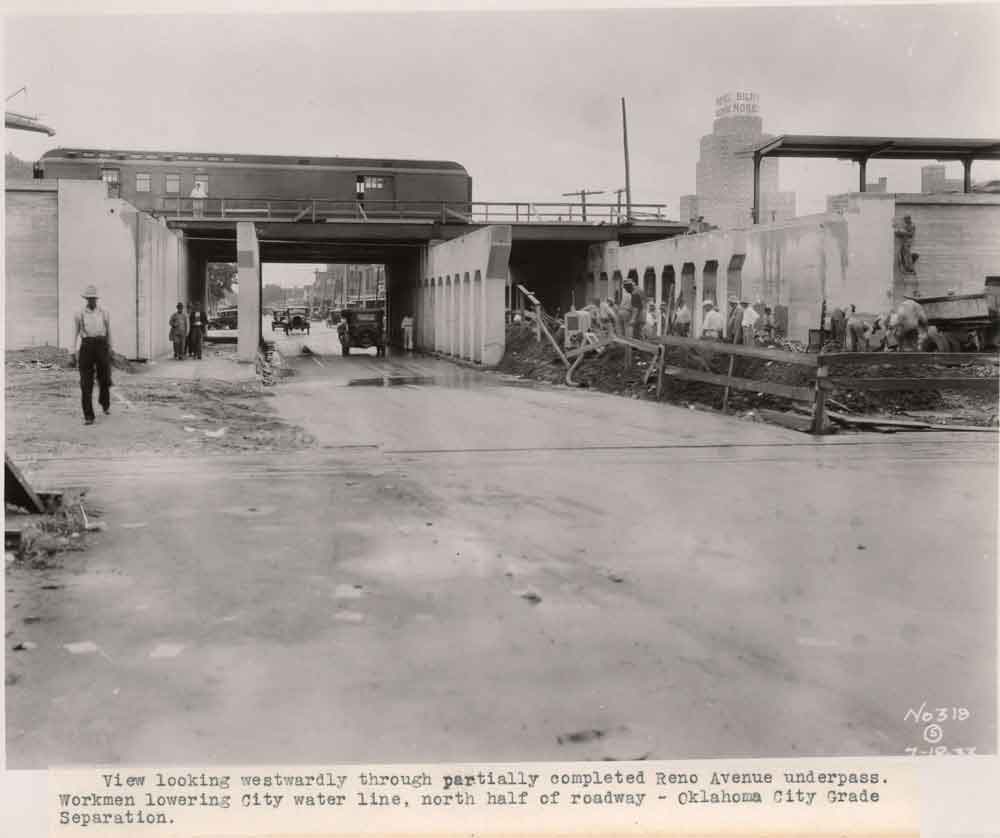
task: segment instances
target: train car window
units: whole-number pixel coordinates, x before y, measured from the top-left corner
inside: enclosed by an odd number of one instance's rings
[[[165,174],[165,192],[168,194],[179,194],[180,190],[180,174]]]
[[[194,188],[200,193],[199,197],[208,195],[208,175],[194,175]]]
[[[385,186],[385,181],[383,177],[367,176],[364,179],[364,186],[366,190],[371,189],[383,189]]]
[[[148,173],[136,173],[136,192],[143,193],[147,193],[151,191],[151,175]]]
[[[106,184],[108,197],[116,198],[120,197],[120,169],[101,169],[101,179]]]

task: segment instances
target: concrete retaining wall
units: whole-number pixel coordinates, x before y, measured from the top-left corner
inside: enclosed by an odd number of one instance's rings
[[[906,281],[907,290],[919,296],[946,295],[951,288],[958,293],[974,293],[982,291],[985,277],[1000,275],[1000,194],[896,195],[895,216],[900,219],[907,214],[911,216],[916,228],[912,248],[919,255],[914,278]]]
[[[765,305],[788,307],[788,336],[805,342],[810,328],[818,328],[822,301],[826,299],[830,307],[854,304],[860,313],[876,314],[887,309],[892,303],[893,203],[890,196],[876,196],[883,200],[857,200],[845,212],[814,215],[741,229],[716,231],[615,248],[600,246],[592,248],[587,271],[596,278],[604,271],[613,282],[617,275],[619,282],[634,271],[641,283],[649,270],[655,274],[655,299],[658,305],[672,276],[674,300],[686,291],[694,321],[692,333],[699,334],[703,301],[710,296],[725,313],[725,302],[730,295]]]
[[[11,183],[7,187],[7,262],[8,324],[7,347],[13,349],[48,343],[72,350],[75,342],[75,314],[85,305],[80,295],[89,283],[97,286],[101,303],[111,316],[113,349],[129,358],[147,360],[168,352],[167,321],[186,284],[186,260],[182,259],[183,237],[120,199],[108,199],[103,182],[60,180],[39,185]]]
[[[59,306],[58,283],[58,195],[56,182],[9,184],[6,191],[5,222],[5,263],[6,285],[5,309],[6,347],[14,349],[38,345],[57,345]]]
[[[506,302],[505,297],[511,242],[511,228],[507,225],[496,225],[479,230],[453,240],[429,245],[423,256],[420,275],[410,286],[412,307],[415,321],[414,347],[492,366],[499,364],[505,349]]]

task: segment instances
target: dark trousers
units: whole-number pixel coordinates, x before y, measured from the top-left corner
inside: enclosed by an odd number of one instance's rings
[[[202,331],[200,327],[194,327],[191,331],[188,337],[188,345],[189,353],[199,360],[202,356]]]
[[[94,416],[92,399],[95,371],[99,387],[99,403],[105,411],[110,410],[110,386],[111,382],[110,361],[110,352],[107,340],[103,338],[83,338],[80,348],[78,362],[80,376],[81,398],[84,417],[92,420]]]

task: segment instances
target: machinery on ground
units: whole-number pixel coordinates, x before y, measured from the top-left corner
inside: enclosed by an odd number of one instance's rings
[[[922,307],[927,319],[928,332],[922,347],[930,351],[948,352],[971,351],[988,351],[1000,348],[1000,277],[991,276],[986,278],[983,292],[967,294],[950,294],[942,296],[914,298]]]

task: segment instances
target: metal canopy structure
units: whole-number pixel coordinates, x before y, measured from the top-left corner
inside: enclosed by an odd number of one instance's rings
[[[39,122],[36,118],[17,113],[10,111],[5,111],[5,127],[17,130],[21,130],[42,133],[52,136],[56,133],[54,129]]]
[[[964,173],[964,192],[971,192],[971,166],[974,159],[1000,160],[1000,139],[972,139],[803,135],[781,135],[742,152],[738,156],[753,156],[754,169],[753,222],[759,223],[760,199],[760,166],[764,157],[789,157],[842,159],[851,160],[859,164],[859,192],[867,191],[866,164],[870,158],[917,160],[956,160],[962,162]]]

